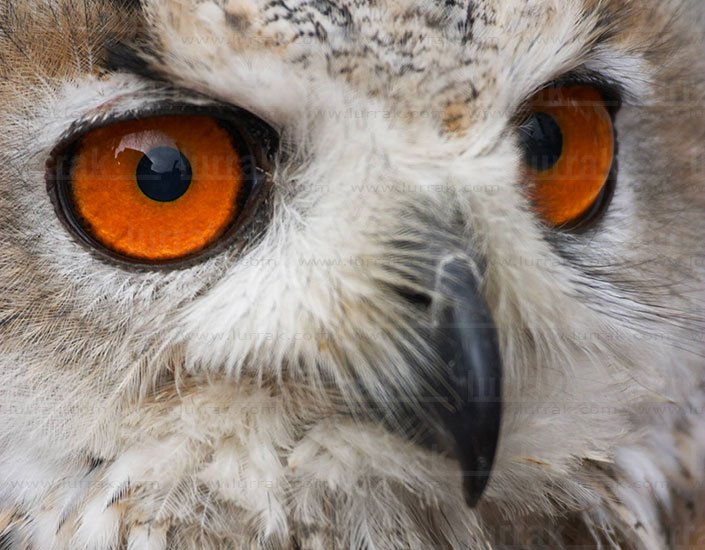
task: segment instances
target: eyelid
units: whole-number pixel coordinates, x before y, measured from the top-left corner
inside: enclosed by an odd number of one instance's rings
[[[210,101],[172,101],[165,98],[149,101],[137,108],[119,109],[120,102],[135,99],[131,93],[129,96],[112,99],[73,123],[66,132],[62,135],[53,149],[57,151],[70,144],[87,132],[121,122],[155,116],[206,116],[227,120],[252,137],[266,153],[268,160],[272,160],[279,146],[279,137],[277,132],[268,124],[248,111],[238,107]]]
[[[512,126],[521,127],[531,110],[531,99],[544,90],[551,88],[569,86],[589,86],[594,88],[602,95],[604,104],[613,120],[623,104],[624,90],[618,83],[605,77],[599,73],[585,68],[579,68],[562,75],[548,82],[528,95],[516,112],[512,120]]]
[[[542,88],[566,86],[590,86],[599,92],[603,98],[603,104],[613,118],[621,106],[624,93],[623,87],[619,83],[607,78],[600,73],[582,68],[569,72],[554,80]]]

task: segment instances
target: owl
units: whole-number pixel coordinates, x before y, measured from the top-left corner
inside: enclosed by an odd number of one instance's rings
[[[0,10],[0,547],[13,550],[90,549],[99,550],[601,548],[695,548],[703,544],[705,493],[705,3],[693,0],[1,0]]]

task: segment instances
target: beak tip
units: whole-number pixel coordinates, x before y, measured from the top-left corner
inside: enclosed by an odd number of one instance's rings
[[[465,475],[463,481],[463,490],[465,501],[469,508],[475,508],[478,504],[487,484],[488,477],[486,476]]]
[[[477,505],[479,501],[479,497],[476,496],[471,493],[470,493],[466,488],[464,498],[465,496],[465,501],[467,505],[470,509],[474,509]]]
[[[484,493],[490,478],[490,472],[485,473],[472,471],[468,473],[463,473],[463,496],[465,497],[465,501],[470,508],[475,508],[480,501],[480,499]]]

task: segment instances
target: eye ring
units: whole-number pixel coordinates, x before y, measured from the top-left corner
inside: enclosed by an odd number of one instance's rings
[[[271,190],[271,166],[278,147],[278,136],[272,128],[249,112],[237,108],[168,103],[155,105],[147,109],[128,112],[118,116],[108,116],[87,123],[81,122],[75,123],[51,153],[46,164],[46,181],[47,191],[59,220],[72,236],[98,258],[130,270],[142,270],[185,269],[215,256],[230,248],[239,241],[245,244],[243,237],[255,237],[253,229],[263,224],[266,214],[262,208]],[[71,189],[74,158],[81,145],[81,139],[91,132],[123,123],[180,116],[185,117],[202,117],[212,119],[227,133],[233,148],[237,151],[242,178],[241,187],[236,195],[236,212],[233,218],[215,239],[202,248],[181,256],[163,259],[151,259],[130,256],[113,249],[92,234],[78,213]]]

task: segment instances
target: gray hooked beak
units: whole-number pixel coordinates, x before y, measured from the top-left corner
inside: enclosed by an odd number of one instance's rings
[[[432,325],[431,342],[443,365],[441,377],[429,382],[435,392],[433,408],[442,428],[453,441],[448,441],[462,469],[464,494],[469,507],[474,507],[478,502],[489,480],[499,436],[502,411],[502,365],[496,329],[487,305],[480,292],[480,276],[475,265],[469,260],[455,256],[446,258],[438,267],[436,278],[436,290],[444,303],[432,305]]]

